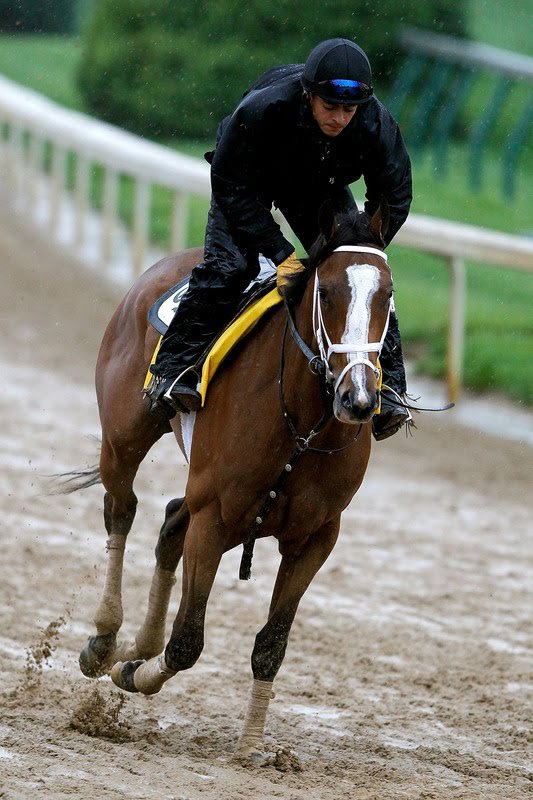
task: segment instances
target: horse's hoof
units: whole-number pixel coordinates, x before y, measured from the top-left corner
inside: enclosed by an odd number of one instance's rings
[[[233,757],[235,762],[242,766],[259,767],[268,766],[271,762],[272,758],[271,754],[257,750],[251,750],[246,752],[242,751],[235,753]]]
[[[79,660],[79,665],[82,672],[86,677],[94,678],[99,677],[109,671],[115,649],[116,637],[114,633],[110,633],[105,635],[93,636],[89,638],[87,643],[80,653]]]
[[[302,771],[302,765],[299,758],[295,752],[287,748],[283,747],[278,748],[275,752],[268,752],[252,746],[252,747],[239,748],[234,755],[234,760],[242,766],[253,767],[264,767],[271,766],[282,772],[298,772]]]
[[[134,683],[134,675],[139,666],[145,662],[142,660],[137,660],[135,661],[119,662],[114,665],[111,671],[110,676],[115,685],[124,690],[130,692],[135,693],[139,692]]]
[[[269,764],[273,755],[263,750],[261,745],[239,745],[233,755],[233,760],[234,760],[244,766],[265,766]]]

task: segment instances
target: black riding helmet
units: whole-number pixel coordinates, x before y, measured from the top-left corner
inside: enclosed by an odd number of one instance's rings
[[[339,38],[324,41],[317,45],[310,54],[304,66],[302,77],[302,85],[307,92],[316,94],[326,101],[335,104],[355,105],[367,102],[373,94],[371,83],[372,78],[370,62],[362,49],[351,40]]]

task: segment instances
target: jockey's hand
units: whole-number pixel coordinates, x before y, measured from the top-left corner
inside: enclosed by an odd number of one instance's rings
[[[288,301],[295,299],[295,297],[305,285],[305,278],[306,270],[304,266],[293,252],[288,258],[278,265],[277,270],[277,287],[281,296]]]

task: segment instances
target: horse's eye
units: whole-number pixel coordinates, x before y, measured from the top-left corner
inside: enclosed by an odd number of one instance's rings
[[[319,295],[322,302],[325,306],[327,306],[329,302],[329,295],[328,290],[324,287],[321,286],[319,289]]]

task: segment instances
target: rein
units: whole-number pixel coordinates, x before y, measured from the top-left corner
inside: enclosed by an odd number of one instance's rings
[[[290,474],[302,456],[307,452],[330,455],[338,453],[352,446],[358,438],[362,429],[362,423],[353,439],[344,446],[334,449],[313,448],[310,443],[333,419],[331,396],[331,386],[326,382],[324,365],[303,340],[298,331],[289,305],[284,300],[287,317],[283,335],[278,376],[278,394],[283,415],[296,442],[296,447],[278,477],[263,503],[244,543],[239,572],[239,580],[249,580],[251,576],[251,567],[255,542],[259,535],[262,525],[270,513],[279,494]],[[287,408],[283,394],[283,374],[285,362],[285,343],[289,328],[297,345],[307,359],[309,367],[319,378],[324,411],[320,419],[306,437],[299,434]]]
[[[362,423],[352,440],[342,447],[331,449],[312,447],[310,442],[329,425],[333,418],[332,397],[340,381],[332,389],[328,361],[331,352],[347,352],[358,353],[374,349],[376,343],[369,343],[363,347],[352,345],[332,345],[323,324],[318,293],[318,282],[315,274],[315,284],[313,300],[313,323],[315,319],[315,311],[319,308],[319,328],[313,324],[315,337],[319,343],[319,354],[315,354],[298,332],[292,309],[284,298],[284,303],[287,317],[282,340],[278,378],[278,394],[282,412],[296,445],[294,450],[265,499],[255,519],[252,527],[244,543],[239,572],[239,580],[249,580],[251,576],[251,567],[255,542],[259,535],[263,523],[270,513],[279,494],[288,477],[304,453],[309,452],[327,455],[332,455],[343,451],[352,446],[358,439],[362,429]],[[285,346],[288,329],[307,362],[310,369],[319,378],[322,401],[324,410],[320,419],[306,437],[299,433],[286,405],[283,393],[283,375],[285,363]],[[345,246],[336,250],[365,251],[381,254],[386,261],[386,256],[379,251],[372,248]],[[366,359],[357,358],[350,362],[342,375],[356,363],[367,363],[375,372],[379,373],[379,369]],[[326,355],[322,343],[322,330],[328,342],[329,349]],[[388,320],[378,349],[379,353],[386,334],[388,324]]]
[[[362,342],[343,344],[333,344],[328,335],[323,319],[320,299],[318,274],[316,271],[313,293],[313,333],[318,345],[319,353],[314,353],[298,331],[291,306],[284,300],[287,317],[282,340],[278,380],[278,394],[282,412],[296,445],[292,454],[286,463],[259,510],[252,527],[244,543],[239,572],[239,580],[250,580],[254,546],[263,524],[270,513],[278,496],[288,477],[304,453],[309,452],[328,455],[336,454],[352,446],[358,439],[362,429],[362,423],[352,441],[340,448],[328,449],[314,447],[309,443],[327,427],[333,418],[332,397],[348,371],[356,365],[369,366],[381,382],[381,368],[373,364],[364,354],[371,352],[380,353],[388,330],[390,316],[394,309],[393,298],[391,297],[385,325],[380,342]],[[299,433],[286,405],[283,393],[283,376],[285,360],[285,345],[288,330],[308,363],[308,367],[319,379],[324,413],[306,437]],[[348,362],[333,386],[333,376],[329,366],[329,357],[334,353],[354,354],[354,358]],[[367,246],[344,245],[336,248],[333,252],[364,252],[380,256],[387,264],[387,256],[379,249]],[[441,409],[424,409],[413,407],[398,398],[398,404],[408,409],[437,411],[451,409],[452,403]]]
[[[300,347],[305,357],[310,353],[312,357],[308,362],[311,372],[315,371],[311,364],[318,358],[308,347],[297,331],[290,307],[286,303],[285,305],[288,316],[283,335],[278,382],[278,394],[283,415],[296,442],[297,449],[302,453],[307,451],[330,455],[338,453],[350,447],[357,439],[362,427],[361,423],[356,435],[349,443],[338,448],[331,449],[312,447],[309,443],[314,438],[332,421],[333,415],[331,398],[332,394],[331,385],[327,383],[324,369],[317,372],[320,382],[320,386],[324,411],[319,421],[312,429],[306,438],[300,435],[290,415],[283,396],[283,372],[285,360],[284,356],[286,336],[289,328],[297,334],[296,344]],[[304,351],[300,346],[300,341],[306,346]],[[288,323],[292,320],[292,326]]]

